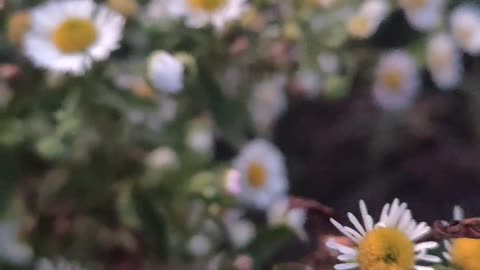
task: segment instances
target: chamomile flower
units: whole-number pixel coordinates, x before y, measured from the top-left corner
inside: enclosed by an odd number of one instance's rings
[[[386,17],[390,11],[390,5],[387,1],[383,0],[366,0],[357,12],[347,20],[346,27],[348,33],[352,38],[359,39],[366,39],[372,36],[377,30],[380,25]]]
[[[355,247],[348,247],[333,241],[328,241],[327,246],[340,252],[338,258],[342,263],[335,265],[335,269],[340,270],[352,269],[369,270],[403,270],[407,269],[426,270],[433,270],[432,267],[418,265],[417,262],[422,261],[429,263],[438,263],[441,261],[438,257],[427,254],[428,250],[435,248],[439,245],[435,242],[427,242],[415,243],[430,231],[430,227],[424,222],[418,224],[412,217],[411,211],[407,208],[407,204],[395,199],[392,204],[386,204],[383,208],[379,221],[375,224],[372,217],[368,213],[366,205],[363,201],[359,203],[363,224],[351,213],[347,214],[354,227],[343,226],[335,220],[331,219],[332,224],[342,233],[355,243]]]
[[[168,93],[176,93],[180,92],[183,88],[184,70],[184,65],[179,59],[165,51],[155,51],[150,57],[148,63],[148,76],[152,84],[157,90],[162,91]]]
[[[171,16],[180,17],[184,17],[188,26],[194,28],[200,28],[210,24],[217,30],[221,30],[230,22],[239,19],[247,7],[246,0],[168,0],[167,10]]]
[[[447,251],[443,253],[444,258],[450,262],[456,269],[467,270],[473,270],[480,269],[480,240],[476,239],[471,239],[461,238],[459,239],[449,240],[445,240],[444,244]],[[455,220],[464,220],[464,212],[462,208],[458,206],[455,206],[453,215]]]
[[[394,111],[404,109],[412,103],[418,92],[419,82],[420,84],[419,72],[415,60],[406,52],[399,50],[395,50],[384,55],[380,60],[377,66],[376,77],[373,89],[373,95],[376,102],[384,109]]]
[[[287,227],[297,234],[298,237],[303,240],[307,240],[307,234],[304,228],[307,217],[306,209],[300,208],[291,208],[290,203],[288,198],[282,198],[272,204],[267,213],[268,221],[269,225],[274,226],[282,225]]]
[[[86,269],[76,262],[71,262],[66,260],[62,258],[59,258],[55,260],[50,260],[45,258],[41,258],[36,264],[35,270],[86,270]]]
[[[440,33],[431,38],[427,46],[427,66],[431,76],[436,85],[441,89],[450,89],[456,86],[459,82],[463,73],[462,58],[461,54],[452,38],[447,33]]]
[[[264,80],[254,87],[253,91],[248,104],[248,108],[251,120],[259,133],[268,133],[272,128],[275,122],[286,109],[287,107],[287,98],[285,93],[286,79],[283,75],[277,75],[269,79]]]
[[[412,27],[420,31],[426,31],[431,30],[439,25],[441,21],[443,13],[444,5],[444,0],[399,0],[398,3],[405,13],[407,20]]]
[[[262,139],[256,139],[247,144],[233,162],[233,168],[239,172],[240,176],[240,182],[241,190],[238,195],[239,200],[249,205],[262,209],[266,209],[271,203],[284,196],[288,188],[288,183],[285,165],[283,156],[279,150],[273,145],[267,141]]]
[[[451,14],[450,19],[450,26],[453,37],[459,46],[466,52],[473,55],[478,55],[480,52],[480,10],[477,5],[469,4],[463,4],[454,9]]]
[[[59,72],[77,75],[82,75],[91,67],[93,62],[107,59],[112,51],[118,48],[122,34],[125,20],[122,16],[103,5],[98,5],[91,0],[73,0],[57,1],[51,0],[31,10],[31,28],[24,36],[24,52],[36,66]]]

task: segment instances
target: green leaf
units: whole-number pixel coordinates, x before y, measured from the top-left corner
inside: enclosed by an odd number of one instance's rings
[[[251,255],[254,259],[257,264],[262,265],[274,256],[277,251],[283,246],[295,239],[295,235],[292,231],[285,227],[275,227],[259,232],[254,240],[248,245],[246,249],[247,253]]]
[[[168,227],[164,217],[164,214],[159,210],[139,187],[134,187],[132,191],[132,196],[136,212],[144,230],[145,239],[146,243],[150,250],[153,250],[156,256],[163,260],[168,260],[170,245],[168,235]]]

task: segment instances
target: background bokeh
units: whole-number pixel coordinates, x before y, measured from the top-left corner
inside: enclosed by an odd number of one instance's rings
[[[48,1],[34,0],[1,0],[0,76],[0,269],[54,269],[40,264],[40,260],[65,260],[66,265],[76,262],[77,266],[59,266],[55,269],[207,269],[270,269],[281,263],[294,262],[284,269],[332,269],[336,261],[324,245],[325,238],[338,234],[328,222],[330,215],[343,221],[348,210],[356,213],[359,199],[365,200],[372,214],[378,216],[384,204],[398,198],[408,203],[414,217],[430,224],[439,219],[451,220],[453,205],[461,205],[469,216],[480,215],[480,122],[479,63],[480,43],[467,44],[456,31],[470,31],[471,39],[480,38],[480,10],[475,1],[419,0],[418,7],[406,0],[260,0],[242,1],[242,9],[237,16],[216,23],[208,20],[202,25],[189,24],[193,11],[179,16],[170,12],[168,0],[126,0],[96,1],[96,5],[105,5],[125,18],[121,41],[107,59],[94,63],[84,74],[74,74],[38,65],[26,51],[32,11]],[[251,177],[237,167],[236,161],[250,142],[261,139],[272,144],[285,164],[285,172],[268,181],[287,178],[289,187],[283,197],[301,198],[322,204],[313,207],[300,202],[306,220],[285,218],[294,204],[276,220],[269,217],[278,201],[271,201],[267,207],[255,207],[241,195],[251,192],[234,185]],[[391,51],[407,52],[417,67],[418,86],[408,89],[408,82],[400,81],[397,89],[383,85],[379,91],[394,93],[392,99],[405,99],[404,91],[415,91],[401,108],[390,107],[373,92],[383,80],[377,64]],[[452,86],[446,87],[435,80],[431,59],[447,59],[453,65],[453,56],[462,59],[453,71],[461,73]],[[430,53],[428,42],[440,32],[452,38],[455,49]],[[451,14],[463,6],[478,16],[457,28]],[[418,27],[416,19],[424,9],[435,13],[431,22]],[[170,66],[154,56],[163,53],[176,60]],[[377,1],[382,8],[380,13],[365,3]],[[181,87],[170,87],[178,80]]]

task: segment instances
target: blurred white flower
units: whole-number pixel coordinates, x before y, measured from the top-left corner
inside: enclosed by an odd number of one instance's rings
[[[447,33],[440,33],[431,38],[427,46],[427,65],[432,78],[436,85],[441,89],[450,89],[456,86],[461,79],[463,71],[462,58],[461,52],[458,50],[456,45],[452,38]]]
[[[61,258],[55,260],[51,260],[44,258],[42,258],[36,263],[35,270],[86,270],[86,268],[82,267],[79,263],[75,262],[71,262]]]
[[[30,246],[23,242],[19,239],[22,228],[21,222],[12,220],[0,224],[0,260],[4,261],[10,264],[17,265],[24,265],[30,262],[33,256],[33,252]]]
[[[418,67],[414,59],[407,53],[401,50],[396,50],[383,55],[376,68],[376,77],[373,89],[373,95],[376,102],[384,109],[394,111],[404,109],[411,104],[418,93],[418,89],[420,82]]]
[[[266,140],[260,139],[256,139],[244,146],[240,153],[233,162],[233,168],[237,170],[240,174],[241,180],[240,179],[241,191],[238,196],[239,200],[246,204],[262,209],[266,209],[271,203],[284,196],[288,189],[288,184],[287,175],[283,155],[276,147]]]
[[[94,61],[101,61],[107,59],[112,51],[119,47],[125,21],[124,17],[103,5],[97,5],[93,0],[72,0],[58,1],[50,0],[33,9],[31,13],[31,28],[24,37],[24,52],[36,66],[59,72],[80,75],[84,74],[91,66]]]
[[[150,0],[143,10],[141,15],[139,19],[146,25],[150,25],[164,23],[168,22],[174,19],[176,19],[169,14],[167,8],[170,0]]]
[[[160,96],[157,102],[157,107],[152,111],[140,111],[136,110],[130,111],[127,115],[128,120],[135,125],[144,125],[150,129],[155,131],[159,131],[163,128],[165,124],[170,122],[174,120],[177,114],[177,110],[178,104],[176,100],[172,98],[165,96]]]
[[[152,84],[157,90],[162,91],[168,93],[176,93],[180,92],[183,88],[184,72],[184,66],[182,62],[174,56],[164,51],[156,51],[149,57],[148,64],[148,77]]]
[[[255,262],[253,258],[249,255],[240,255],[236,257],[233,263],[233,266],[235,270],[254,270],[255,268]]]
[[[477,55],[480,54],[480,10],[477,5],[469,4],[464,4],[455,8],[452,12],[450,18],[450,29],[453,37],[459,46],[466,52],[473,55]]]
[[[179,161],[176,153],[172,148],[166,147],[160,147],[156,149],[149,153],[145,160],[145,164],[152,169],[158,170],[172,168],[177,168],[179,164]]]
[[[214,133],[211,120],[207,117],[198,117],[191,122],[187,132],[186,139],[186,145],[192,150],[196,152],[201,154],[208,155],[213,152],[214,144]]]
[[[323,83],[321,76],[318,72],[308,69],[302,69],[297,72],[295,76],[295,84],[298,89],[304,97],[311,99],[317,97],[320,93],[322,89]]]
[[[431,30],[440,25],[444,9],[444,0],[398,0],[398,3],[405,13],[407,20],[411,26],[420,31],[426,31]]]
[[[306,214],[306,210],[302,208],[290,208],[290,204],[289,199],[285,197],[273,203],[268,210],[267,214],[269,226],[285,226],[289,228],[296,233],[301,240],[306,241],[308,236],[304,228],[307,216]]]
[[[211,24],[216,30],[221,30],[230,22],[238,19],[246,10],[247,4],[247,0],[170,0],[167,6],[167,10],[171,16],[178,17],[184,17],[188,26],[194,28],[199,28]]]
[[[192,237],[189,241],[187,245],[188,245],[188,249],[191,254],[197,257],[201,257],[205,256],[210,252],[212,248],[212,244],[210,240],[206,235],[202,234],[197,234]]]
[[[241,217],[243,212],[236,210],[231,210],[225,215],[224,219],[224,223],[226,227],[229,237],[234,247],[238,248],[242,248],[249,244],[251,240],[255,237],[256,233],[256,227],[252,222],[247,219]]]
[[[287,108],[287,98],[285,93],[286,81],[286,77],[279,75],[277,75],[270,79],[260,82],[254,89],[248,104],[248,109],[252,120],[258,132],[263,133],[268,133],[272,128],[275,122],[278,118]]]
[[[339,60],[337,55],[333,53],[323,52],[325,53],[320,53],[317,57],[317,61],[321,72],[322,72],[329,75],[333,75],[338,73],[340,65]]]
[[[365,39],[371,37],[378,29],[380,25],[390,12],[391,6],[387,1],[383,0],[368,0],[363,3],[358,11],[352,16],[347,20],[346,25],[347,31],[352,38],[359,39]]]

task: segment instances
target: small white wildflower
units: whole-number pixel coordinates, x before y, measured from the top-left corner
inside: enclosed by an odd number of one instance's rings
[[[148,77],[152,84],[157,90],[168,93],[179,93],[183,89],[184,81],[184,66],[182,62],[174,56],[164,51],[156,51],[149,57],[148,64]]]

